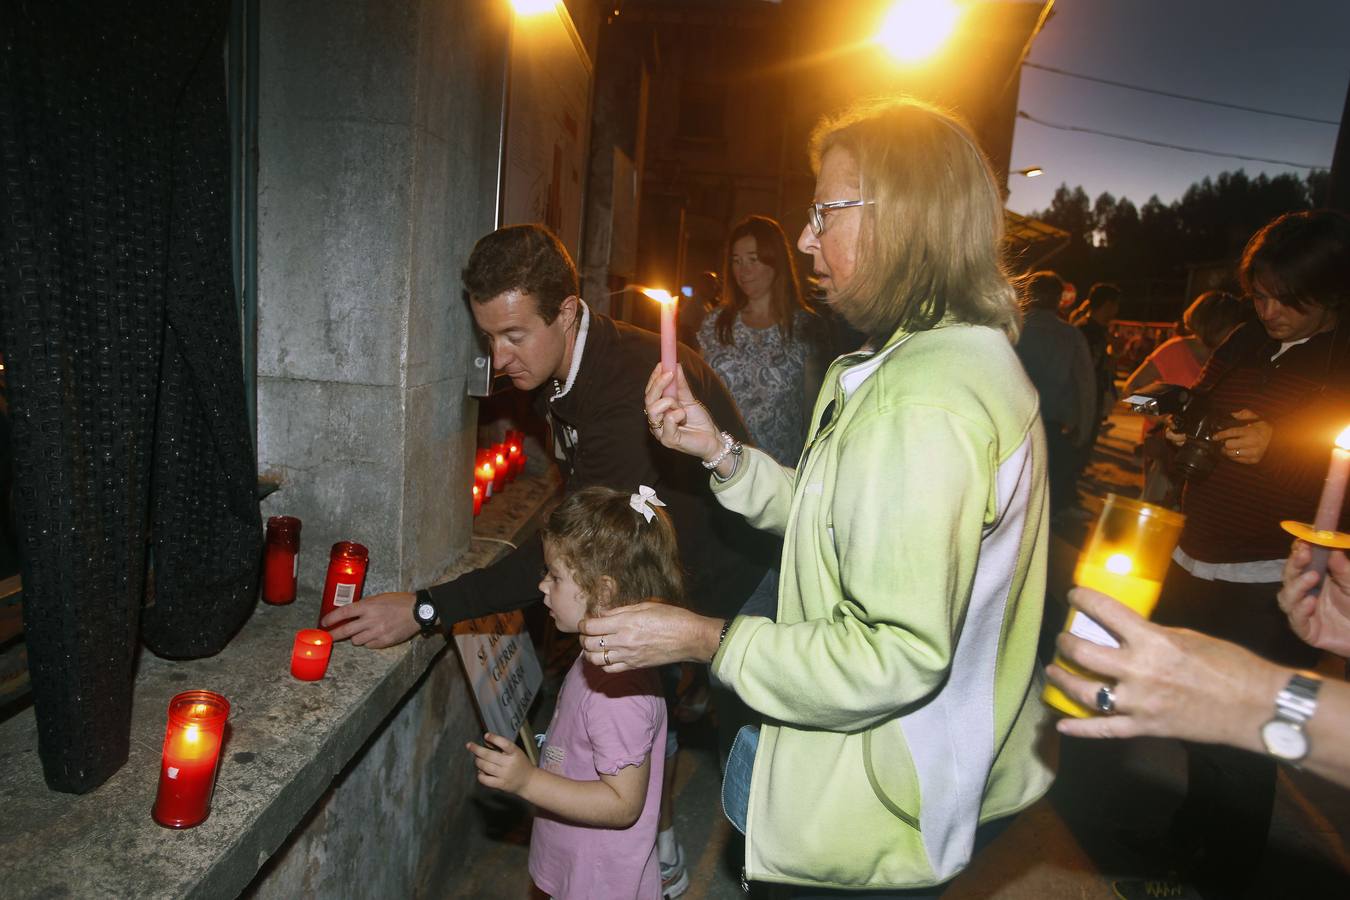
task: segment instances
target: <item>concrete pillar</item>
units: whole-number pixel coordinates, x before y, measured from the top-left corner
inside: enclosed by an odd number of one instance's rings
[[[287,513],[303,519],[300,579],[302,602],[316,602],[323,583],[329,546],[340,538],[360,541],[371,550],[366,593],[421,586],[437,577],[467,544],[471,528],[470,487],[477,409],[464,392],[473,325],[461,295],[459,272],[476,238],[493,227],[505,5],[414,0],[292,0],[262,5],[260,26],[258,446],[260,474],[277,478],[282,487],[264,503],[264,515]]]

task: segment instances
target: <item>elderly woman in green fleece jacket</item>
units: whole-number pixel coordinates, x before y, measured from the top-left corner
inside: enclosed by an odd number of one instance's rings
[[[762,716],[745,818],[747,878],[800,886],[796,895],[933,896],[966,865],[980,840],[1045,793],[1053,775],[1037,750],[1046,718],[1036,657],[1048,547],[1045,442],[1034,391],[1013,350],[1020,322],[1014,294],[997,261],[1003,211],[998,186],[969,132],[951,117],[914,101],[891,101],[858,108],[821,126],[811,140],[817,187],[798,246],[811,257],[829,303],[870,340],[864,350],[835,360],[815,405],[807,446],[795,471],[721,433],[677,370],[674,397],[663,396],[673,377],[655,370],[644,395],[649,424],[662,444],[703,458],[719,502],[785,538],[777,616],[721,620],[651,603],[583,622],[583,646],[594,663],[616,670],[682,660],[712,660],[713,673]]]

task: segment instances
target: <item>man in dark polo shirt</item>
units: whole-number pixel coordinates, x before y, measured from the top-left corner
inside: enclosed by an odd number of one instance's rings
[[[731,618],[765,574],[765,538],[715,501],[709,486],[709,475],[696,458],[667,450],[651,437],[643,405],[644,388],[660,357],[659,335],[591,311],[580,298],[576,268],[558,238],[540,225],[502,227],[478,241],[462,274],[475,323],[490,343],[495,370],[505,372],[517,389],[533,392],[533,404],[551,426],[553,448],[568,491],[598,484],[631,493],[641,485],[653,487],[674,521],[687,580],[686,603],[700,614]],[[377,594],[332,612],[322,621],[336,639],[376,648],[392,646],[416,635],[427,622],[414,616],[415,607],[431,604],[437,621],[446,624],[491,613],[519,609],[541,599],[538,584],[545,560],[537,535],[494,564],[420,591]],[[726,387],[700,357],[681,345],[678,359],[695,393],[717,421],[738,440],[747,441],[748,431]]]

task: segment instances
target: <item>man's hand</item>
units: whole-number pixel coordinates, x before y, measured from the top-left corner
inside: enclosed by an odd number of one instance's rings
[[[386,648],[404,642],[420,632],[420,628],[413,616],[415,596],[412,592],[394,592],[373,595],[334,610],[322,619],[320,624],[329,631],[334,640],[351,639],[352,644],[377,649]]]
[[[1273,432],[1271,424],[1261,419],[1257,413],[1247,409],[1242,409],[1232,413],[1232,418],[1244,424],[1219,431],[1213,435],[1214,440],[1223,443],[1223,452],[1226,458],[1241,464],[1254,465],[1261,461],[1269,446]]]
[[[478,770],[478,781],[485,786],[519,795],[526,789],[532,777],[538,770],[529,760],[521,749],[510,739],[488,732],[483,736],[486,747],[470,742],[465,745],[475,759],[475,764]]]

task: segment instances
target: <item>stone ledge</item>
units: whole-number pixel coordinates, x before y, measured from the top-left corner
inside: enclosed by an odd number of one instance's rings
[[[244,888],[444,650],[445,638],[416,639],[383,652],[336,644],[326,678],[317,683],[300,683],[289,676],[289,657],[295,630],[313,625],[318,599],[311,596],[283,608],[260,605],[237,637],[219,655],[201,660],[173,663],[142,652],[134,693],[131,749],[128,761],[108,782],[89,794],[76,796],[48,791],[42,776],[33,711],[29,709],[0,724],[0,873],[6,897],[234,897]],[[200,826],[180,832],[158,827],[149,815],[156,789],[167,702],[176,692],[203,687],[224,694],[232,704],[230,722],[210,817]],[[521,477],[504,497],[487,505],[475,525],[475,540],[445,577],[483,565],[506,552],[500,541],[516,541],[536,528],[558,495],[557,476]]]

